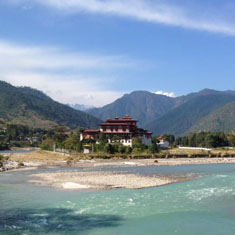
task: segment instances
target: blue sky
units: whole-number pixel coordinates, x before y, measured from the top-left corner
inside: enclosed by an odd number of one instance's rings
[[[65,0],[0,0],[0,79],[19,86],[24,85],[33,87],[42,90],[56,100],[65,103],[75,103],[99,106],[109,103],[126,93],[136,90],[144,90],[178,96],[206,88],[222,90],[235,89],[235,71],[233,67],[235,59],[235,3],[231,0]]]

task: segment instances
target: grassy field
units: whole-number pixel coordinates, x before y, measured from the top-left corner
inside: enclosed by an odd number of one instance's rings
[[[46,164],[51,164],[57,162],[63,161],[67,161],[68,157],[69,156],[61,154],[45,151],[39,151],[31,153],[14,154],[10,155],[10,160],[18,162],[42,162]]]
[[[211,151],[193,150],[189,150],[174,148],[176,149],[162,150],[160,153],[154,154],[141,153],[137,154],[112,154],[102,153],[80,154],[73,154],[73,155],[57,153],[46,151],[39,151],[31,153],[15,154],[10,155],[10,160],[20,163],[21,162],[32,162],[37,163],[50,164],[66,162],[69,164],[74,162],[78,162],[80,160],[93,160],[91,159],[100,160],[121,160],[146,159],[167,158],[165,159],[176,158],[224,158],[235,157],[235,149],[221,149],[223,148],[214,149]]]
[[[174,149],[165,150],[161,151],[161,153],[168,154],[182,155],[187,154],[185,155],[200,154],[222,154],[220,155],[228,154],[235,155],[235,149],[221,148],[217,148],[210,150],[212,151],[196,150],[190,150],[186,149],[172,148]]]

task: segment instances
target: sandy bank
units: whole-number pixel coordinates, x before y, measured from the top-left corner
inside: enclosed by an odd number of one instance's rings
[[[193,165],[213,164],[220,164],[235,163],[235,158],[171,158],[169,159],[149,159],[139,160],[133,161],[138,165],[174,165]]]
[[[134,174],[129,174],[114,172],[64,172],[60,173],[47,173],[35,174],[31,176],[36,177],[39,179],[29,181],[32,183],[35,183],[55,187],[61,189],[96,189],[101,190],[118,188],[137,189],[150,187],[159,186],[175,182],[177,181],[174,179],[169,179],[165,177],[160,177],[152,176],[154,177],[136,175]]]
[[[73,156],[74,160],[73,161],[68,161],[69,157],[63,155],[51,152],[43,151],[37,151],[39,152],[13,154],[9,156],[9,160],[5,166],[8,170],[17,169],[19,168],[18,165],[24,165],[19,169],[25,168],[24,169],[33,167],[40,168],[45,168],[58,167],[56,168],[65,167],[86,167],[115,166],[126,167],[145,166],[149,166],[156,165],[160,166],[163,165],[170,166],[177,165],[200,164],[216,164],[235,163],[235,158],[228,157],[210,158],[168,158],[146,159],[98,159],[84,160],[77,158]],[[67,163],[69,162],[69,166]]]

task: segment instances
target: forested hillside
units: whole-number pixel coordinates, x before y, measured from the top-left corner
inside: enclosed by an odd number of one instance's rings
[[[219,108],[221,108],[225,105],[235,100],[235,96],[228,94],[218,94],[197,96],[185,103],[169,112],[153,122],[152,122],[145,126],[156,134],[173,134],[177,136],[186,134],[190,132],[194,127],[194,131],[197,132],[201,130],[200,125],[201,121],[207,116],[214,112]],[[224,129],[221,125],[217,125],[217,131],[220,131]],[[232,131],[230,130],[235,127],[230,125],[231,129],[227,128],[227,131]],[[212,131],[208,125],[207,131]],[[209,122],[205,123],[204,121],[205,125],[209,124]]]
[[[82,127],[96,127],[100,120],[88,114],[71,108],[66,105],[61,104],[53,100],[49,97],[43,93],[37,90],[26,87],[15,87],[5,82],[0,81],[0,116],[1,120],[10,123],[26,125],[31,127],[48,128],[55,125],[62,124],[67,126],[71,128]]]

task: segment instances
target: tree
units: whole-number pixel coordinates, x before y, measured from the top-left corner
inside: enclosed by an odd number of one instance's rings
[[[54,140],[49,138],[48,138],[44,140],[43,140],[40,146],[40,148],[44,150],[52,151],[55,149],[53,149],[55,144]]]
[[[125,150],[126,155],[127,154],[130,154],[132,152],[132,148],[129,146],[127,146]]]
[[[140,140],[141,139],[136,138],[138,137],[133,137],[132,140],[132,144],[133,148],[140,148],[142,144]]]
[[[126,147],[121,144],[118,146],[118,152],[123,154],[124,153],[126,152]]]
[[[176,138],[175,142],[176,147],[178,145],[182,145],[182,137],[177,137],[177,140]]]
[[[205,147],[206,146],[205,143],[205,138],[207,133],[203,132],[201,132],[197,134],[196,137],[196,146],[199,147]]]
[[[141,140],[135,137],[133,138],[132,139],[132,146],[133,150],[136,154],[138,152],[142,152],[146,149],[147,145],[146,147],[144,144],[142,144]]]
[[[112,154],[114,152],[113,147],[111,144],[107,143],[106,145],[105,143],[104,150],[107,154],[108,153]]]
[[[196,134],[195,133],[191,133],[188,137],[188,145],[191,147],[196,147],[197,146],[196,141]]]
[[[235,135],[233,134],[231,134],[227,136],[228,142],[229,142],[229,146],[234,147],[235,147]]]
[[[163,136],[166,141],[168,141],[171,146],[174,145],[175,140],[175,136],[170,134],[169,135],[165,135]]]
[[[218,147],[217,144],[217,138],[214,134],[210,133],[208,133],[205,138],[205,143],[206,147],[207,147],[211,148],[209,147],[215,148],[213,147]]]
[[[80,133],[76,132],[72,132],[68,138],[66,139],[65,140],[63,143],[64,148],[69,150],[70,151],[75,151],[80,152],[81,150],[80,135]]]
[[[9,149],[9,145],[5,142],[0,142],[0,150],[8,150]]]
[[[181,145],[182,144],[184,146],[188,146],[188,137],[186,136],[185,135],[182,139]]]
[[[155,153],[159,152],[159,148],[157,144],[155,143],[153,143],[150,147],[149,145],[148,151],[151,153]]]
[[[100,143],[104,142],[107,143],[107,140],[104,133],[101,132],[98,137],[99,144]]]

